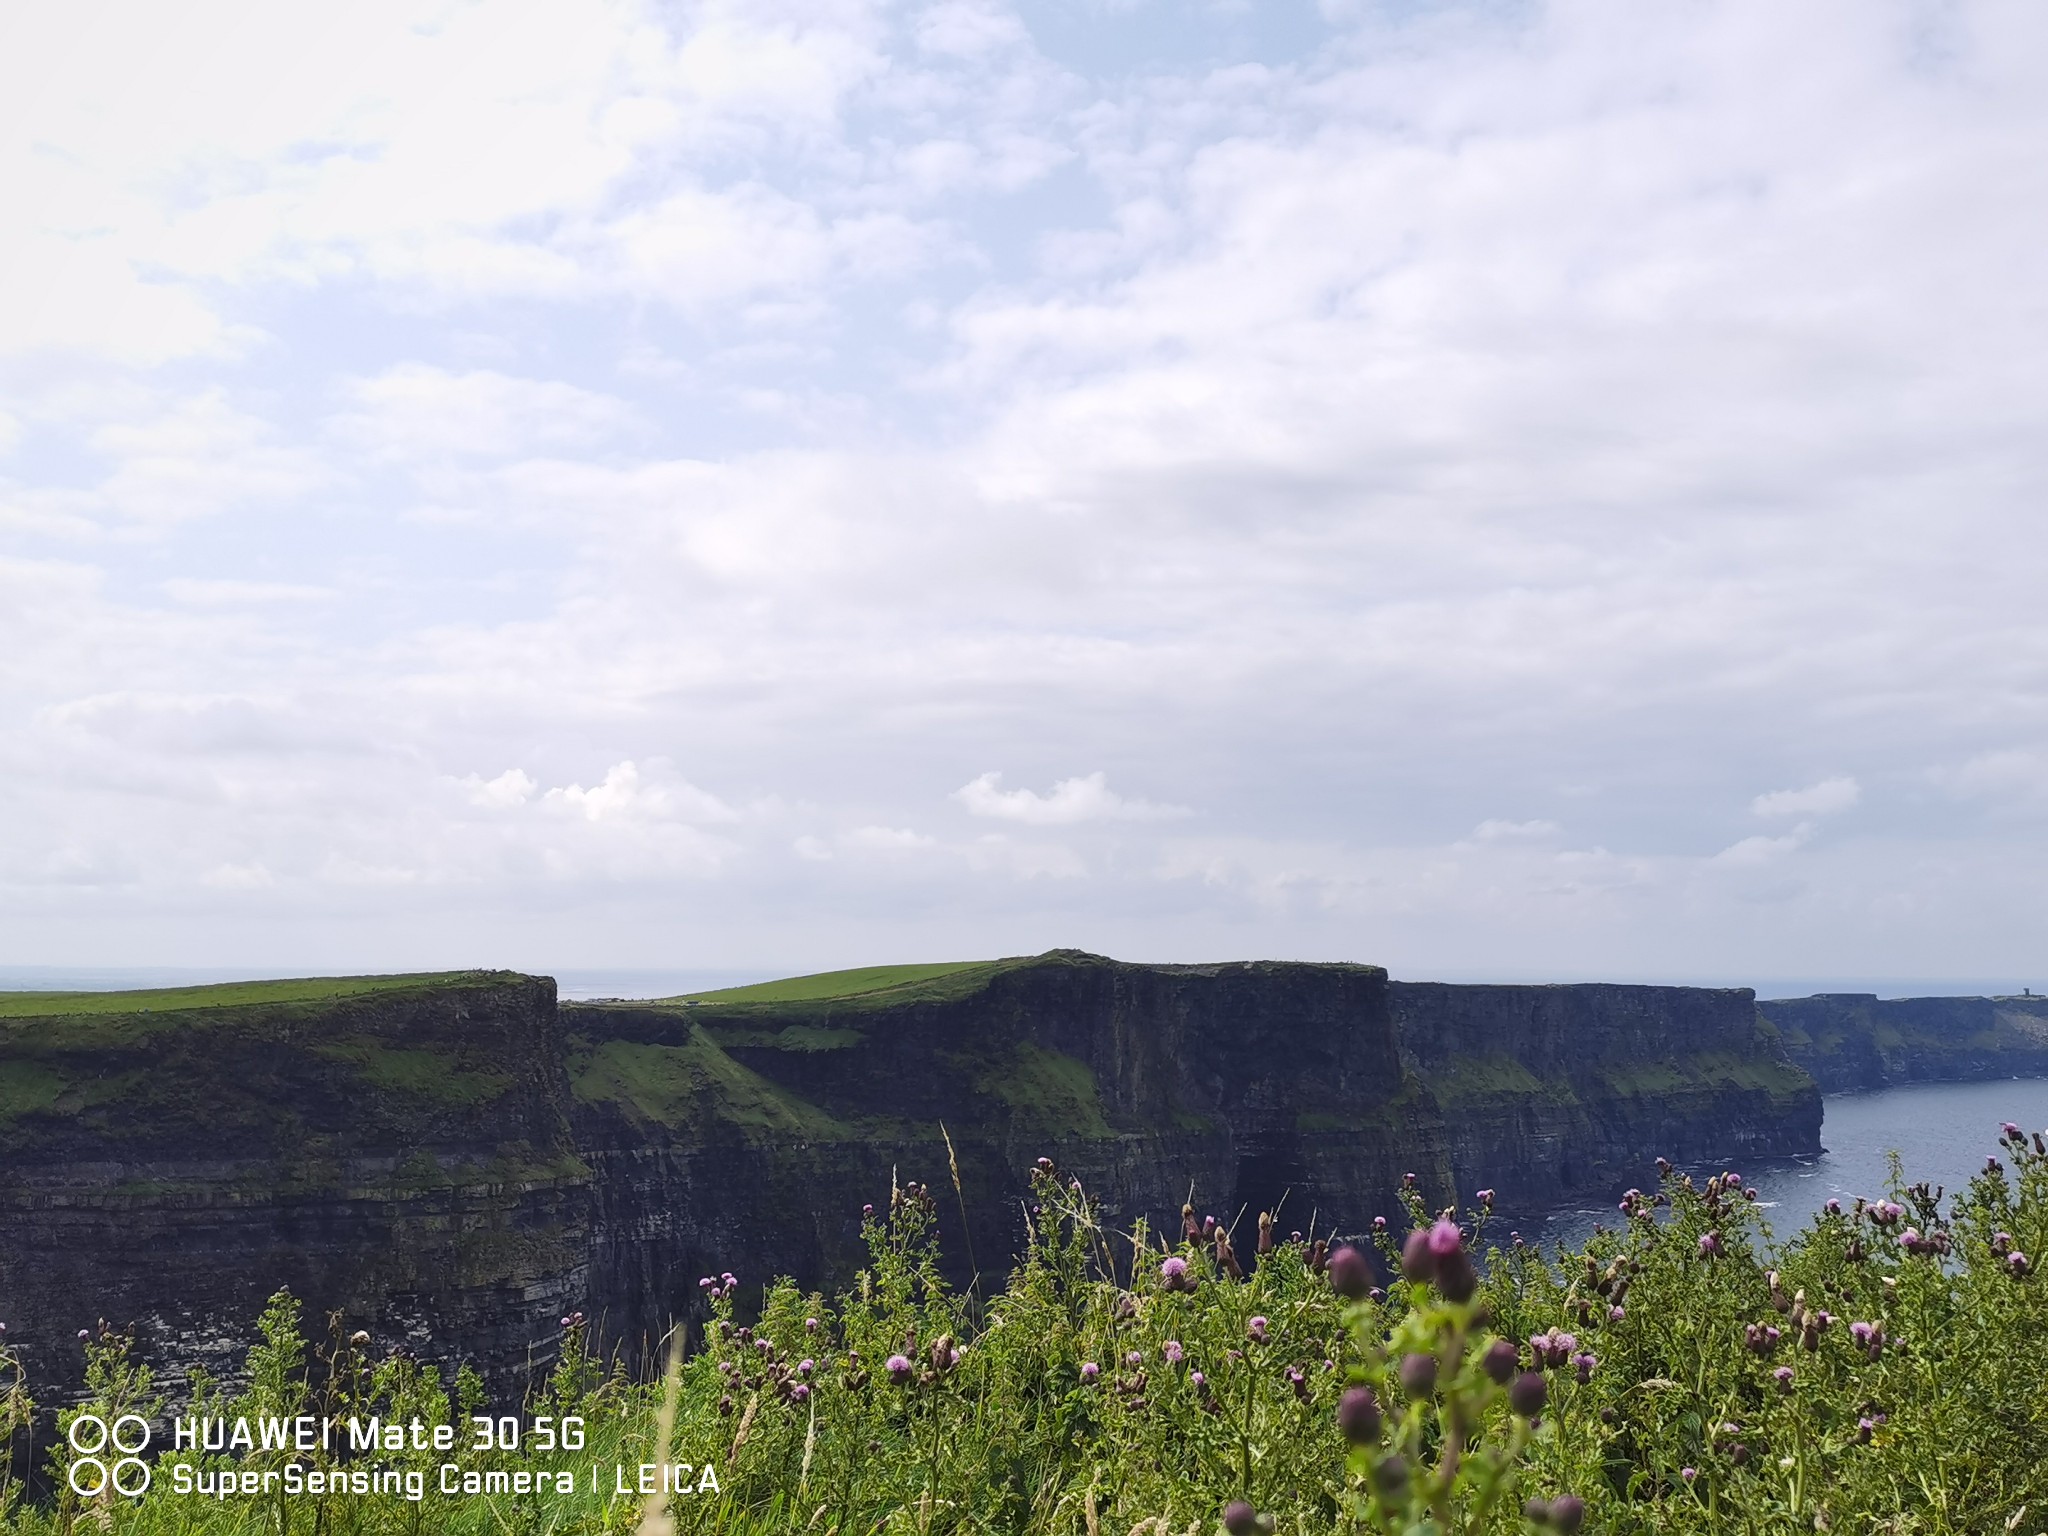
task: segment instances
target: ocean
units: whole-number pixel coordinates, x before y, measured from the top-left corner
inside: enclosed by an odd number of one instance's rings
[[[1889,1192],[1890,1154],[1898,1153],[1907,1182],[1925,1181],[1955,1191],[1984,1166],[1986,1155],[1997,1155],[2001,1122],[2015,1121],[2031,1132],[2048,1128],[2048,1079],[2014,1079],[1977,1083],[1927,1084],[1825,1097],[1821,1153],[1818,1157],[1766,1161],[1738,1160],[1730,1163],[1758,1190],[1767,1223],[1780,1238],[1796,1232],[1832,1197],[1849,1205],[1857,1195],[1872,1200]],[[1591,1235],[1595,1225],[1614,1225],[1619,1219],[1612,1199],[1576,1204],[1522,1230],[1526,1239],[1575,1247]]]

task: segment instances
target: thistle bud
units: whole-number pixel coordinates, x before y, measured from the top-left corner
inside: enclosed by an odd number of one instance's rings
[[[1505,1339],[1497,1339],[1491,1344],[1482,1357],[1481,1366],[1486,1375],[1498,1385],[1505,1385],[1515,1376],[1519,1363],[1519,1351],[1513,1343]]]
[[[1357,1247],[1347,1245],[1330,1254],[1325,1268],[1333,1290],[1339,1295],[1349,1300],[1362,1299],[1372,1287],[1372,1272],[1370,1263]]]
[[[1547,1383],[1545,1377],[1537,1371],[1527,1371],[1517,1376],[1509,1388],[1509,1406],[1515,1414],[1526,1419],[1533,1419],[1542,1411],[1547,1401]]]
[[[1360,1386],[1348,1389],[1340,1400],[1337,1412],[1338,1428],[1346,1440],[1354,1445],[1377,1442],[1381,1431],[1381,1413],[1377,1397],[1369,1387]]]
[[[1252,1536],[1257,1528],[1257,1511],[1247,1501],[1235,1500],[1225,1506],[1222,1518],[1225,1529],[1232,1536]]]
[[[1434,1278],[1437,1270],[1438,1260],[1430,1245],[1429,1234],[1425,1229],[1417,1228],[1410,1233],[1404,1244],[1402,1263],[1403,1277],[1412,1282],[1424,1283]]]
[[[1411,1397],[1420,1399],[1431,1395],[1435,1389],[1438,1371],[1437,1361],[1434,1356],[1420,1353],[1411,1353],[1404,1356],[1398,1369],[1398,1375],[1404,1391]]]

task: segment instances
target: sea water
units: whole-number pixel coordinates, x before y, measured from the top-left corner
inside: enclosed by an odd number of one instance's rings
[[[1825,1096],[1821,1155],[1783,1160],[1733,1159],[1719,1166],[1733,1166],[1758,1190],[1766,1221],[1781,1239],[1799,1230],[1830,1197],[1849,1205],[1857,1195],[1872,1200],[1889,1193],[1890,1153],[1897,1151],[1905,1178],[1957,1191],[1996,1154],[2002,1121],[2014,1121],[2029,1131],[2048,1129],[2048,1079],[2011,1079],[1991,1082],[1919,1085]],[[1615,1227],[1621,1219],[1611,1198],[1596,1205],[1589,1201],[1553,1213],[1547,1220],[1523,1225],[1524,1238],[1548,1244],[1580,1245],[1597,1224]]]

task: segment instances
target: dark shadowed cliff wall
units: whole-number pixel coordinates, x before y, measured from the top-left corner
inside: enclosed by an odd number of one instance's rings
[[[1824,1093],[1871,1089],[1913,1082],[1980,1081],[2019,1076],[2048,1076],[2048,998],[2030,996],[1881,999],[1873,994],[1821,994],[1810,997],[1759,1002],[1758,1011],[1780,1033],[1790,1057],[1816,1079]]]
[[[1760,1025],[1750,990],[1611,985],[1491,986],[1393,982],[1390,1002],[1401,1049],[1443,1115],[1459,1188],[1495,1186],[1505,1200],[1529,1207],[1636,1172],[1659,1154],[1681,1161],[1737,1156],[1774,1156],[1818,1150],[1822,1107],[1813,1081],[1789,1061],[1768,1026]]]
[[[218,1373],[239,1369],[254,1317],[280,1284],[307,1300],[311,1325],[341,1306],[388,1341],[445,1351],[449,1340],[501,1380],[523,1369],[530,1347],[549,1338],[566,1302],[588,1288],[589,1175],[573,1144],[553,981],[497,973],[428,980],[320,1002],[181,1008],[0,1020],[0,1301],[10,1334],[37,1382],[76,1386],[84,1360],[76,1332],[101,1320],[138,1326],[149,1356],[174,1378],[193,1363]]]
[[[1437,1202],[1489,1185],[1522,1210],[1643,1173],[1652,1158],[1785,1154],[1818,1146],[1819,1099],[1742,992],[1622,987],[1457,987],[1394,983],[1368,965],[1141,966],[1057,951],[833,999],[556,1006],[552,982],[500,974],[422,979],[322,1001],[0,1021],[0,1311],[40,1383],[76,1382],[79,1326],[139,1323],[148,1355],[168,1369],[233,1367],[265,1295],[289,1284],[317,1321],[329,1308],[436,1359],[473,1358],[503,1394],[552,1357],[563,1311],[587,1310],[611,1340],[636,1350],[697,1306],[697,1276],[729,1268],[754,1283],[784,1272],[816,1285],[845,1278],[859,1261],[860,1206],[885,1203],[892,1178],[934,1186],[948,1255],[961,1275],[1007,1269],[1031,1163],[1049,1154],[1106,1201],[1119,1218],[1175,1226],[1185,1198],[1229,1221],[1278,1207],[1281,1227],[1353,1230],[1398,1211],[1394,1190],[1410,1171]],[[949,1188],[957,1164],[970,1227]]]

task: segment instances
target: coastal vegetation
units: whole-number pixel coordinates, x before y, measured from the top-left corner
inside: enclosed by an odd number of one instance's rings
[[[1951,1193],[1904,1178],[1776,1237],[1740,1171],[1665,1171],[1658,1189],[1634,1192],[1581,1251],[1544,1253],[1496,1230],[1487,1191],[1459,1210],[1429,1210],[1413,1182],[1402,1193],[1408,1217],[1346,1247],[1261,1212],[1222,1222],[1188,1209],[1179,1231],[1113,1230],[1083,1184],[1043,1159],[1032,1182],[1022,1260],[1003,1282],[949,1286],[937,1261],[935,1218],[961,1192],[905,1184],[865,1217],[868,1264],[835,1296],[723,1273],[700,1278],[705,1316],[651,1381],[599,1357],[589,1319],[565,1316],[558,1358],[523,1404],[490,1404],[473,1373],[442,1380],[405,1348],[273,1298],[239,1384],[154,1381],[119,1324],[89,1329],[85,1398],[56,1414],[54,1437],[7,1359],[5,1526],[12,1532],[248,1533],[601,1532],[1017,1532],[1133,1536],[1271,1532],[2036,1533],[2048,1526],[2048,1313],[2036,1262],[2048,1241],[2048,1150],[2009,1124],[1967,1188]],[[74,1428],[130,1414],[151,1423],[161,1449],[177,1419],[451,1424],[454,1448],[164,1450],[142,1498],[81,1492]],[[402,1474],[382,1491],[292,1491],[283,1472],[375,1470]],[[256,1473],[256,1493],[178,1493],[178,1466],[193,1476]]]

